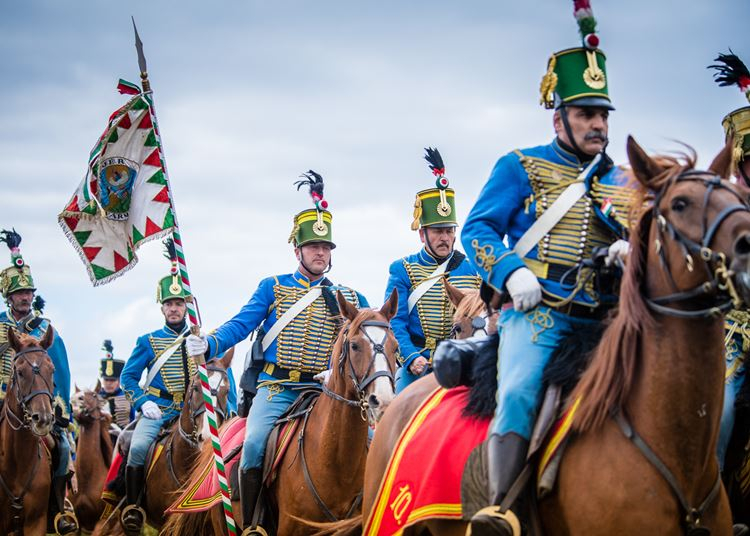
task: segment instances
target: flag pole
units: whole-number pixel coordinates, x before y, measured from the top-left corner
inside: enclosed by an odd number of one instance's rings
[[[173,238],[182,285],[186,296],[187,313],[191,334],[200,335],[200,321],[190,284],[177,215],[169,179],[160,132],[158,125],[153,99],[153,94],[148,77],[147,66],[142,44],[133,17],[131,17],[135,36],[135,44],[138,56],[138,61],[144,96],[149,101],[152,113],[155,130],[162,152],[162,163],[174,219]],[[215,465],[217,472],[222,499],[225,520],[229,535],[237,536],[237,529],[233,514],[229,485],[226,475],[224,460],[219,439],[214,397],[211,392],[205,359],[204,355],[190,356],[197,365],[211,438]]]

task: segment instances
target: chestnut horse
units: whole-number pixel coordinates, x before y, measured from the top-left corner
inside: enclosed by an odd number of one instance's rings
[[[54,332],[52,328],[48,329],[41,341],[8,328],[8,341],[15,354],[9,383],[0,419],[0,534],[45,535],[47,526],[47,516],[51,482],[51,460],[49,448],[44,439],[51,432],[54,421],[52,399],[54,365],[46,351],[53,342]]]
[[[192,469],[204,442],[210,445],[208,425],[199,376],[197,372],[191,379],[183,406],[179,417],[172,426],[161,454],[148,472],[145,485],[146,493],[141,505],[147,516],[146,523],[159,529],[166,521],[165,511],[177,497],[176,492],[192,477]],[[229,382],[227,370],[230,366],[234,353],[233,347],[220,359],[207,363],[209,382],[217,402],[216,407],[219,424],[226,419]],[[99,523],[94,534],[122,534],[118,512]]]
[[[297,441],[290,444],[279,467],[278,474],[269,491],[278,510],[277,534],[287,536],[310,534],[317,530],[307,523],[329,519],[321,504],[336,518],[344,518],[359,509],[367,451],[369,425],[376,423],[395,395],[393,381],[396,365],[397,343],[388,324],[397,311],[398,294],[394,291],[380,310],[357,309],[337,293],[339,308],[346,321],[339,334],[332,352],[330,377],[322,395],[318,398],[309,414],[304,432],[304,443]],[[218,505],[201,514],[172,514],[162,535],[189,535],[201,533],[226,534],[222,505]],[[203,463],[196,466],[195,473],[211,460],[210,446],[206,445],[202,457]],[[307,468],[314,491],[306,481],[304,464]],[[241,510],[237,502],[232,507],[236,515]]]
[[[75,473],[78,489],[70,496],[81,530],[93,531],[105,507],[105,503],[101,498],[101,493],[105,483],[107,472],[112,460],[113,446],[109,432],[112,416],[105,410],[106,402],[99,394],[101,384],[97,383],[95,390],[80,390],[76,387],[71,402],[74,417],[79,427],[76,450]]]

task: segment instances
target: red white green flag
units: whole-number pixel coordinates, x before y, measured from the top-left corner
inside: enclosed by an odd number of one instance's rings
[[[144,93],[134,84],[121,80],[117,88],[122,93],[135,95],[111,115],[106,128],[90,154],[86,176],[58,218],[59,223],[83,261],[94,286],[110,282],[134,266],[138,260],[136,251],[141,244],[172,232],[174,225],[174,214],[164,168],[164,161],[159,134],[154,117],[150,93]]]

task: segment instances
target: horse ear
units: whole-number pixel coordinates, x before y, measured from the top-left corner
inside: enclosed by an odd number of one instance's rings
[[[396,288],[394,287],[387,301],[384,303],[379,312],[384,316],[390,321],[396,314],[398,310],[398,304],[399,296]]]
[[[12,349],[16,352],[20,351],[21,345],[19,340],[17,331],[12,327],[6,324],[6,336],[9,344]]]
[[[75,391],[73,392],[78,393],[80,392],[79,386],[78,388],[77,383],[74,383],[74,387]]]
[[[338,303],[341,314],[350,321],[354,320],[358,314],[358,309],[352,304],[346,300],[340,290],[337,290],[336,298]]]
[[[629,161],[635,176],[647,189],[656,190],[652,185],[652,179],[662,173],[665,169],[654,160],[647,155],[640,145],[636,142],[632,136],[628,136],[626,147]]]
[[[732,160],[733,144],[734,144],[732,135],[730,136],[727,141],[726,145],[724,147],[714,159],[708,169],[708,170],[725,179],[728,179],[731,175],[732,168],[733,164]]]
[[[465,298],[466,294],[462,291],[456,287],[450,284],[447,277],[445,277],[444,282],[447,295],[454,307],[458,307],[461,301]]]
[[[234,356],[235,348],[236,347],[232,347],[224,353],[224,356],[218,361],[225,370],[230,367]]]
[[[95,386],[94,391],[95,393],[99,393],[100,392],[102,388],[100,379],[97,379],[97,382]]]
[[[40,342],[40,346],[46,350],[51,346],[54,340],[55,333],[54,328],[50,325],[46,331],[43,337]]]

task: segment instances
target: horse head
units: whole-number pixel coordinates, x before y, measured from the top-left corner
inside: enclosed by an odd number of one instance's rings
[[[647,304],[654,312],[685,318],[718,317],[724,312],[750,302],[750,211],[746,195],[728,180],[731,168],[731,139],[705,172],[694,169],[694,155],[683,162],[667,157],[650,158],[633,139],[628,138],[627,150],[633,173],[652,200],[650,208],[642,217],[640,228],[645,234],[648,225],[648,241],[641,240],[641,247],[653,246],[648,252]],[[637,257],[642,258],[642,252],[634,252]]]
[[[51,326],[40,341],[29,335],[17,332],[13,327],[8,330],[8,342],[15,352],[11,373],[11,378],[6,399],[7,415],[10,426],[16,429],[21,427],[29,429],[37,436],[46,436],[51,430],[54,423],[52,400],[54,366],[46,350],[50,347],[54,339],[54,332]]]
[[[71,399],[71,406],[73,416],[78,423],[84,425],[89,425],[98,420],[103,420],[109,413],[107,406],[106,400],[99,394],[100,386],[98,381],[97,386],[94,390],[87,389],[81,390],[76,386],[75,391]]]
[[[180,432],[183,437],[196,446],[210,437],[209,423],[204,402],[200,374],[196,373],[191,380],[186,396],[187,400],[183,407],[180,418]],[[217,420],[216,424],[217,428],[227,419],[228,415],[227,407],[230,384],[228,374],[234,354],[234,348],[230,348],[221,359],[209,362],[206,366],[208,377],[208,383],[212,397],[216,402],[214,409]]]
[[[358,309],[344,298],[341,292],[337,292],[337,301],[342,315],[346,321],[335,344],[331,362],[332,372],[329,382],[331,390],[324,386],[324,392],[336,399],[361,408],[363,417],[372,425],[378,422],[386,408],[395,396],[394,378],[398,345],[389,323],[398,310],[398,295],[394,289],[389,298],[379,310],[371,309]]]
[[[482,299],[478,289],[463,291],[452,285],[446,279],[444,283],[448,297],[455,309],[450,337],[456,339],[464,339],[476,336],[484,336],[491,335],[497,332],[497,311],[490,311]]]

